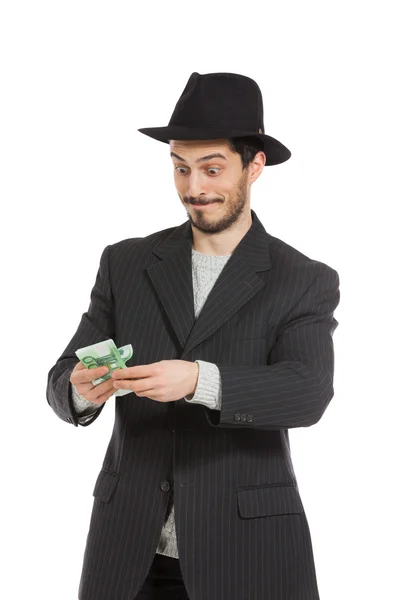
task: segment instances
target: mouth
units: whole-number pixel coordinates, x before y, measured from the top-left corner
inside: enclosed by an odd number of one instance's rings
[[[217,205],[219,203],[216,201],[213,202],[205,204],[197,203],[193,203],[192,206],[199,209],[206,209],[213,206]]]

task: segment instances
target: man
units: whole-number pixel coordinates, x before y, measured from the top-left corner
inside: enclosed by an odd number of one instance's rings
[[[315,600],[319,598],[310,533],[291,459],[288,429],[316,425],[333,397],[334,359],[332,336],[338,323],[333,315],[339,301],[339,275],[334,269],[307,256],[267,232],[250,206],[250,188],[265,167],[282,163],[292,155],[284,145],[264,133],[262,97],[257,83],[246,76],[228,73],[191,74],[167,126],[138,130],[170,146],[176,189],[189,219],[181,225],[107,246],[102,254],[90,305],[70,342],[49,373],[46,399],[59,417],[75,426],[92,424],[117,388],[133,392],[115,398],[115,425],[93,493],[94,501],[79,590],[80,600],[178,599],[203,600]],[[95,387],[91,382],[103,371],[86,369],[76,358],[75,350],[112,337],[118,347],[132,342],[134,354],[124,369],[114,371],[110,379]]]

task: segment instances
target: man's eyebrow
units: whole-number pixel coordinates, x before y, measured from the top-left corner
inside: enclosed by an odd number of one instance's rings
[[[225,160],[227,160],[227,159],[223,154],[219,153],[214,153],[200,158],[195,161],[197,163],[214,158],[221,158]],[[174,157],[183,162],[187,161],[175,153],[173,152],[172,152],[170,153],[171,157]]]

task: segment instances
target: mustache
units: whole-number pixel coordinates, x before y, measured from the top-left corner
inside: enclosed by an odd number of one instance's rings
[[[199,200],[195,198],[190,198],[185,198],[184,201],[190,204],[196,204],[205,205],[209,204],[213,202],[221,202],[221,200],[216,198],[215,199],[205,200]]]

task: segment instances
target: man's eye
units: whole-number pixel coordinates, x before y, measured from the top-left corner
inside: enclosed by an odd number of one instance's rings
[[[219,171],[222,169],[218,168],[210,167],[212,168],[208,168],[207,171]],[[185,174],[185,172],[183,173],[180,171],[178,170],[181,169],[185,170],[187,168],[183,167],[176,167],[175,169],[181,174]]]

